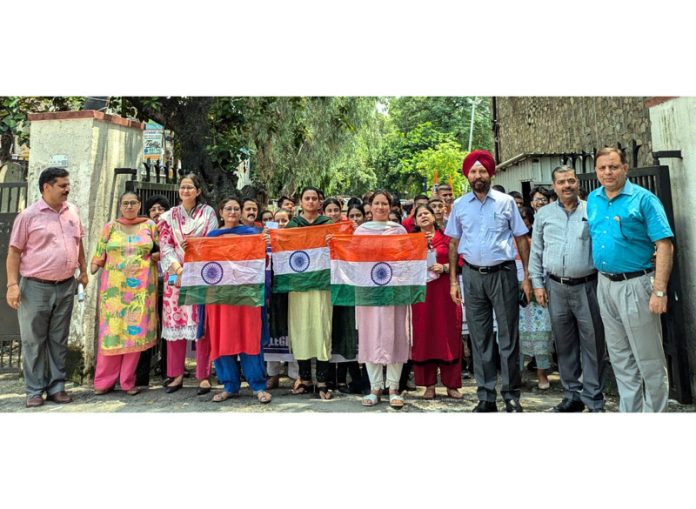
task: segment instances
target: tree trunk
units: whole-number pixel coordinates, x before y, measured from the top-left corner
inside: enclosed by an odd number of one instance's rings
[[[10,132],[5,132],[0,135],[0,166],[1,166],[11,159],[11,151],[14,141],[14,135]]]

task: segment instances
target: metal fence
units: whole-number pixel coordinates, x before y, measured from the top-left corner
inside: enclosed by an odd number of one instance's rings
[[[6,301],[3,297],[0,301],[0,354],[0,372],[12,372],[21,370],[21,345],[17,312],[8,306]],[[27,197],[27,182],[11,182],[9,183],[0,183],[0,253],[7,254],[13,224],[18,213],[25,208]],[[0,288],[6,288],[7,282],[6,263],[0,263]]]

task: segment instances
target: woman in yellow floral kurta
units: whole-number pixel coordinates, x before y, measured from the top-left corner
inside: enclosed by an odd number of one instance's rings
[[[122,216],[104,226],[91,265],[92,274],[102,267],[99,289],[99,342],[94,381],[95,394],[103,394],[112,390],[119,378],[121,389],[132,395],[139,393],[135,386],[135,372],[141,351],[151,348],[157,341],[157,275],[156,262],[153,258],[153,247],[158,244],[158,231],[154,222],[146,217],[138,217],[140,201],[136,194],[127,192],[119,199]]]

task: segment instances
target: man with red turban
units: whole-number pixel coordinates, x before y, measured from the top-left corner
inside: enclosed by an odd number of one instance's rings
[[[462,291],[465,297],[466,318],[469,326],[479,402],[473,412],[497,412],[496,393],[497,372],[494,354],[496,337],[493,332],[493,310],[498,324],[498,339],[502,384],[501,391],[507,412],[521,412],[522,408],[519,402],[521,381],[519,354],[519,316],[515,240],[525,269],[525,276],[522,287],[529,300],[532,288],[526,270],[528,263],[529,247],[527,231],[513,197],[490,188],[496,160],[486,150],[475,150],[465,157],[462,169],[473,190],[455,201],[445,234],[450,237],[449,252],[449,266],[455,266],[460,255],[465,259],[462,271],[462,290],[460,290],[455,271],[450,272],[450,291],[453,301],[460,304]]]

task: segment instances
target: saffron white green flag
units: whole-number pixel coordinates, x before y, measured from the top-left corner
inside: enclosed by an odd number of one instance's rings
[[[179,305],[206,304],[220,304],[253,306],[258,307],[263,306],[265,294],[265,274],[266,246],[262,235],[240,235],[189,239],[186,248],[179,299]]]
[[[270,231],[272,256],[273,276],[273,293],[286,293],[292,291],[330,290],[330,257],[327,242],[327,236],[342,233],[351,233],[353,229],[352,223],[346,222],[288,229],[275,229]]]
[[[344,306],[386,306],[414,304],[425,300],[427,269],[427,242],[423,233],[394,235],[335,235],[330,242],[331,264],[331,282],[332,304]]]

